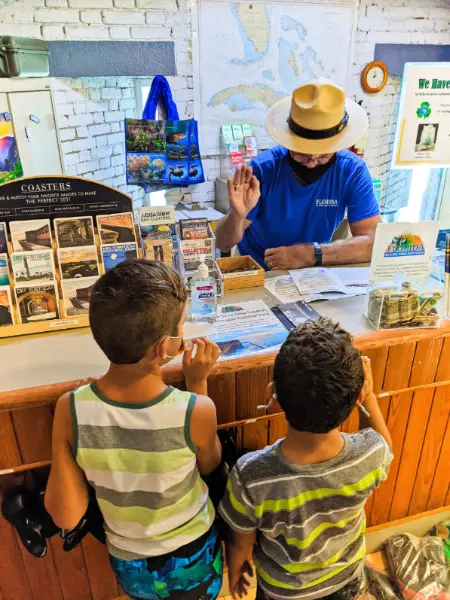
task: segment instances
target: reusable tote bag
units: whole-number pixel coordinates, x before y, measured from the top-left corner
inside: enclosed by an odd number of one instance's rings
[[[141,119],[125,119],[127,175],[127,184],[132,185],[145,185],[160,184],[180,186],[203,183],[205,179],[200,155],[197,123],[194,119],[184,120],[179,120],[177,108],[173,100],[169,84],[163,76],[156,76],[153,81],[144,111]],[[158,105],[162,106],[167,116],[167,120],[155,120]]]

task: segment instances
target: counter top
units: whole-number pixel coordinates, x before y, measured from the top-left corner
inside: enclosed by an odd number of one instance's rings
[[[4,339],[0,341],[0,363],[2,367],[2,374],[0,384],[0,404],[6,400],[7,393],[16,390],[61,384],[62,393],[84,379],[97,378],[103,374],[108,366],[108,361],[96,344],[89,328]],[[427,337],[436,337],[444,333],[450,326],[449,322],[444,321],[440,329],[383,331],[379,332],[373,330],[363,316],[365,296],[357,296],[329,301],[315,302],[311,305],[321,314],[341,323],[341,325],[355,336],[355,343],[361,349],[373,348],[386,343],[400,343],[406,340],[415,340]],[[273,363],[274,351],[251,356],[220,361],[215,368],[214,373],[230,372],[247,368],[251,365],[269,366]],[[226,292],[222,303],[242,302],[251,300],[262,299],[270,307],[280,302],[264,288],[260,287]],[[182,381],[181,365],[175,361],[166,366],[167,381],[172,382]],[[186,329],[186,337],[191,338],[201,334],[201,327],[188,322]],[[278,276],[284,272],[276,272],[267,276]]]

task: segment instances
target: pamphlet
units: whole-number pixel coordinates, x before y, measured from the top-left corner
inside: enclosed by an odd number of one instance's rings
[[[185,240],[181,241],[182,251],[183,257],[185,261],[199,260],[202,255],[205,255],[205,257],[214,259],[213,244],[211,239],[205,239],[203,240]]]
[[[85,247],[65,248],[61,248],[58,252],[59,265],[62,279],[71,279],[84,277],[99,276],[99,266],[96,246],[83,246]]]
[[[102,259],[105,271],[106,272],[122,262],[126,261],[126,260],[138,257],[137,243],[131,243],[129,244],[120,244],[102,245],[101,247]]]
[[[151,239],[155,239],[159,240],[164,239],[170,239],[176,235],[175,224],[175,212],[173,206],[164,206],[160,207],[144,207],[139,209],[139,221],[142,240]]]
[[[150,260],[154,260],[163,262],[168,265],[172,265],[174,258],[174,253],[172,241],[166,239],[160,240],[144,239],[145,249],[145,257]]]
[[[97,223],[101,244],[114,244],[136,242],[135,229],[133,215],[130,211],[125,213],[121,213],[106,215],[101,215],[97,216]]]
[[[0,222],[0,254],[6,253],[8,252],[7,237],[7,232],[6,223],[2,222]]]
[[[425,221],[414,223],[381,223],[377,226],[372,254],[372,258],[369,278],[371,282],[391,282],[401,274],[403,280],[410,281],[423,281],[429,277],[436,246],[436,242],[439,230],[439,222]]]
[[[59,248],[68,248],[90,246],[95,246],[94,233],[94,225],[92,217],[87,216],[85,217],[70,217],[54,220],[54,224],[56,240]]]
[[[26,251],[41,250],[52,247],[50,228],[50,221],[47,219],[37,219],[39,220],[17,221],[10,221],[10,229],[13,251]]]
[[[268,307],[262,300],[224,305],[219,305],[216,323],[208,329],[206,335],[213,341],[218,344],[222,352],[222,358],[228,358],[242,356],[277,349],[286,339],[288,332]]]
[[[53,257],[53,250],[47,250],[28,252],[17,252],[11,254],[11,264],[14,277],[16,284],[27,282],[30,283],[42,283],[55,280],[55,271]]]
[[[209,235],[208,228],[208,220],[204,218],[194,218],[190,219],[183,219],[179,221],[180,226],[181,236],[182,240],[198,240],[207,239]]]
[[[307,296],[313,294],[320,294],[330,292],[336,292],[345,294],[345,286],[334,273],[332,269],[327,269],[317,267],[319,268],[311,268],[289,271],[296,285],[298,290],[302,296]]]
[[[10,284],[10,278],[8,262],[8,258],[7,254],[0,254],[0,286],[9,286]]]
[[[272,311],[277,317],[287,328],[290,331],[309,320],[313,320],[319,318],[320,314],[303,301],[298,301],[298,302],[284,303],[272,308]]]
[[[15,285],[15,292],[19,315],[21,323],[29,323],[58,318],[59,314],[58,299],[58,294],[55,281],[44,284]]]
[[[14,312],[11,300],[11,290],[10,286],[0,286],[0,326],[6,326],[15,324],[15,319]]]
[[[63,280],[62,284],[63,298],[63,309],[65,318],[70,317],[89,314],[89,308],[93,287],[99,277],[86,277],[86,278],[67,280]]]
[[[289,275],[284,275],[272,278],[265,278],[264,287],[281,302],[284,303],[294,302],[302,300],[302,297],[295,284],[293,278]]]

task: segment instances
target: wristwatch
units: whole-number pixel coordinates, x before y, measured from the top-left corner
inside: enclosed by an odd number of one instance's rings
[[[322,264],[323,254],[321,245],[318,243],[314,242],[313,247],[314,245],[315,259],[315,265],[317,266],[321,266]]]

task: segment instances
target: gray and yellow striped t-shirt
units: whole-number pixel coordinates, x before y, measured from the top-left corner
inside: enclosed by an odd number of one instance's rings
[[[113,556],[125,560],[162,555],[173,551],[199,538],[209,530],[214,520],[215,512],[208,495],[208,490],[199,473],[196,462],[196,448],[190,437],[190,422],[196,396],[170,387],[158,397],[143,403],[119,403],[105,397],[94,383],[77,389],[71,396],[73,431],[73,452],[89,483],[94,487],[99,505],[104,517],[108,548]]]
[[[362,568],[365,546],[364,536],[365,524],[364,504],[374,489],[386,478],[393,455],[384,439],[371,428],[352,435],[344,435],[344,447],[338,456],[327,462],[305,466],[292,463],[283,454],[280,448],[281,440],[263,450],[250,453],[240,458],[232,472],[219,512],[232,529],[245,534],[257,530],[257,538],[253,553],[259,584],[269,596],[275,599],[314,599],[329,595],[338,590],[359,575]]]

